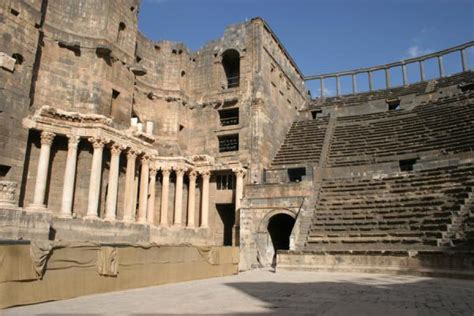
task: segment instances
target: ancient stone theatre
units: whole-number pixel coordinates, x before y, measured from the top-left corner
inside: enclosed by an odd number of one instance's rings
[[[96,293],[232,274],[261,267],[292,270],[388,272],[465,277],[474,277],[474,75],[467,51],[474,46],[472,41],[423,56],[372,67],[305,77],[267,22],[259,17],[227,27],[222,36],[194,52],[181,43],[149,40],[137,30],[139,0],[0,0],[0,264],[0,308]],[[455,56],[462,72],[447,75],[443,56]],[[438,73],[435,79],[425,76],[425,63],[435,62]],[[306,82],[316,81],[322,95],[310,95]],[[335,96],[324,95],[325,85],[331,80],[336,83]],[[382,73],[384,89],[376,89],[373,75]],[[393,73],[400,73],[402,84],[393,84]],[[341,88],[349,82],[350,93]],[[416,69],[416,78],[406,69]]]

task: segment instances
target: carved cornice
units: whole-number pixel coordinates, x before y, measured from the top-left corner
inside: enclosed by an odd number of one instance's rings
[[[112,125],[112,119],[107,117],[103,115],[95,114],[84,114],[76,112],[71,112],[62,110],[49,106],[44,106],[35,112],[34,117],[41,117],[53,119],[63,121],[81,123],[85,124],[89,123],[98,123],[110,126]]]

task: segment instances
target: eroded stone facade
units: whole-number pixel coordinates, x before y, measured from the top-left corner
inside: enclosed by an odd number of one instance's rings
[[[14,0],[0,3],[2,42],[0,67],[2,101],[0,105],[2,206],[5,238],[37,239],[40,234],[28,228],[28,218],[41,212],[41,222],[50,230],[42,235],[61,240],[80,239],[107,241],[152,241],[169,244],[186,243],[216,245],[239,244],[239,210],[246,183],[262,183],[263,176],[291,124],[309,99],[302,74],[266,22],[258,18],[228,27],[221,38],[210,42],[195,53],[181,43],[149,40],[137,30],[139,0],[110,1],[30,1]]]
[[[0,2],[0,177],[0,239],[93,240],[103,242],[135,242],[152,241],[159,244],[240,245],[240,269],[276,264],[276,249],[303,250],[308,261],[317,262],[309,253],[334,256],[337,252],[367,251],[377,253],[389,250],[411,257],[418,251],[472,251],[473,208],[472,133],[473,72],[469,68],[465,51],[473,42],[426,56],[372,68],[317,76],[324,92],[324,79],[336,78],[337,97],[311,99],[304,82],[305,78],[267,23],[259,17],[226,28],[222,37],[193,52],[182,43],[150,40],[138,31],[137,18],[140,4],[138,0],[103,1],[83,0],[13,0]],[[462,73],[446,77],[442,56],[460,51]],[[423,64],[429,57],[437,60],[441,78],[426,81]],[[421,83],[410,84],[406,70],[407,63],[420,63]],[[372,92],[372,71],[385,71],[386,89]],[[355,77],[367,71],[371,92],[357,93]],[[402,67],[404,86],[392,87],[390,82],[390,67]],[[352,76],[353,94],[340,96],[340,77]],[[290,265],[303,258],[284,254],[279,262]],[[461,270],[473,266],[467,262]]]

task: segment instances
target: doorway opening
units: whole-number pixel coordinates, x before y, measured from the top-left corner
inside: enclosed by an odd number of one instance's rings
[[[235,204],[216,204],[217,210],[222,222],[223,226],[223,246],[232,246],[233,234],[233,227],[235,223]]]
[[[289,250],[290,237],[295,221],[293,217],[287,214],[278,214],[273,216],[270,220],[267,228],[271,238],[274,249],[276,254],[277,250]]]

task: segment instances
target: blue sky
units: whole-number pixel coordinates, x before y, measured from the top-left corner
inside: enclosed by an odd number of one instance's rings
[[[142,0],[139,23],[139,28],[145,35],[154,40],[167,39],[186,43],[191,50],[197,50],[210,40],[218,38],[222,35],[226,25],[241,22],[256,16],[261,16],[266,20],[283,43],[305,75],[333,72],[387,63],[436,51],[469,41],[474,40],[474,0],[302,0]],[[446,63],[447,73],[453,73],[458,70],[454,61],[448,59]],[[470,67],[474,69],[474,49],[469,49]],[[429,74],[431,65],[426,65]]]

